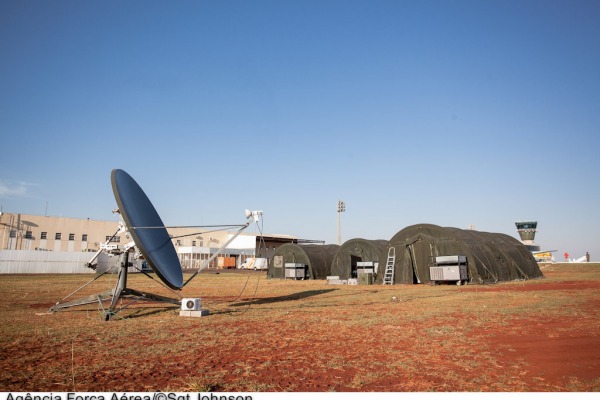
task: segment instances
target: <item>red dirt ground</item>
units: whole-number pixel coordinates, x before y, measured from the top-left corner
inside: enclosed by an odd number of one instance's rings
[[[523,320],[512,320],[509,326],[495,326],[493,330],[495,339],[492,343],[494,347],[507,350],[501,352],[500,361],[514,360],[515,356],[527,363],[527,376],[523,377],[528,382],[527,386],[534,390],[542,382],[553,382],[557,388],[565,388],[578,379],[582,381],[597,381],[600,376],[600,337],[597,329],[581,324],[580,318],[557,318],[547,317],[534,319],[530,317]],[[529,292],[542,291],[573,291],[571,295],[576,296],[579,291],[587,289],[600,290],[600,282],[573,281],[569,282],[532,284],[525,286],[516,286],[512,287],[502,286],[482,289],[483,291],[492,292],[525,291]],[[600,307],[600,301],[596,300],[586,304],[581,311],[597,318]],[[488,329],[474,332],[474,336],[489,334],[492,330]],[[570,377],[565,377],[566,370],[570,373]]]
[[[333,287],[313,282],[282,284],[283,295],[273,295],[266,284],[255,295],[236,298],[230,294],[212,293],[202,298],[212,309],[210,318],[187,319],[176,316],[177,309],[144,308],[143,314],[122,321],[100,322],[87,311],[72,311],[51,315],[41,315],[52,303],[21,304],[23,332],[3,326],[7,334],[1,343],[0,391],[142,391],[146,390],[201,391],[583,391],[600,391],[600,280],[580,281],[545,281],[472,287],[434,287],[422,285],[408,289],[400,287]],[[453,297],[465,296],[482,302],[475,311],[446,306]],[[558,297],[565,305],[559,311],[546,304]],[[517,311],[529,302],[539,308],[526,312]],[[401,297],[398,302],[389,303],[391,295]]]

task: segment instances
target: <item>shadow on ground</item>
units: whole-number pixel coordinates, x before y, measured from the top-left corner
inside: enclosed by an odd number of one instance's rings
[[[334,291],[338,290],[340,289],[328,289],[324,290],[310,290],[292,294],[283,296],[263,298],[252,299],[247,301],[235,303],[229,305],[233,307],[238,307],[252,305],[270,304],[275,303],[289,301],[293,301],[300,300],[320,295]]]

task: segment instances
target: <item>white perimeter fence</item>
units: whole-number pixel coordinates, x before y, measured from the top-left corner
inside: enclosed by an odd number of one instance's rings
[[[94,253],[86,252],[66,252],[44,251],[6,250],[0,250],[0,274],[27,274],[25,273],[40,274],[79,273],[96,273],[96,271],[86,267],[85,263],[89,262]],[[98,265],[97,271],[103,271],[117,265],[119,261],[119,256],[110,256],[102,252],[96,261]],[[130,273],[139,271],[134,268],[129,268]],[[117,272],[118,268],[113,268],[110,272]],[[136,262],[139,269],[141,266],[141,262]]]

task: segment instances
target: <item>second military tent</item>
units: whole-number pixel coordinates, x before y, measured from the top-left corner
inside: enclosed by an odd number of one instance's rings
[[[389,245],[388,240],[368,240],[359,238],[346,241],[339,249],[333,259],[331,266],[331,276],[339,276],[340,279],[345,280],[351,278],[357,278],[358,263],[375,263],[375,273],[374,282],[382,282]]]

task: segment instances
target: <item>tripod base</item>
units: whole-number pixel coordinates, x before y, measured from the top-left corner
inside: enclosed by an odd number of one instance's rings
[[[120,265],[120,269],[118,273],[118,279],[116,287],[112,290],[64,303],[57,303],[49,309],[50,312],[56,312],[68,308],[83,305],[98,303],[102,309],[103,313],[103,319],[107,321],[112,319],[116,314],[136,301],[143,301],[160,302],[172,304],[180,304],[179,300],[167,297],[131,289],[126,287],[127,283],[128,253],[126,252],[121,255]],[[117,307],[118,301],[124,299],[132,299],[131,303],[121,307]],[[102,303],[109,300],[111,301],[109,308],[105,309]]]
[[[114,291],[113,290],[90,296],[64,303],[58,303],[51,307],[49,311],[53,313],[69,308],[84,305],[98,303],[102,309],[104,320],[110,320],[119,312],[134,302],[138,301],[159,302],[179,305],[180,301],[176,299],[126,288],[121,293],[118,297],[114,296]],[[118,301],[119,299],[124,300],[131,299],[131,303],[123,307],[117,307]],[[103,307],[103,303],[111,300],[111,306],[107,308]]]

